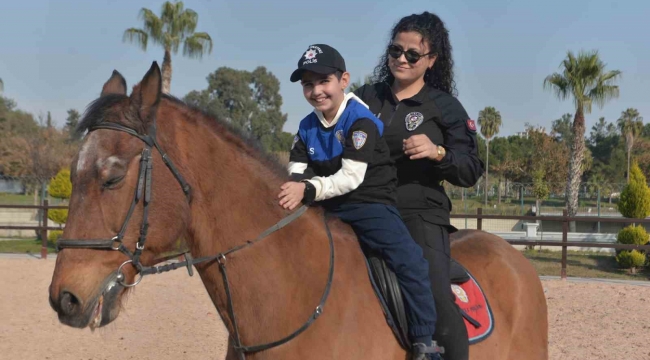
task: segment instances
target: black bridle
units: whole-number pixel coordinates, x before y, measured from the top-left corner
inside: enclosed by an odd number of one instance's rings
[[[304,331],[321,315],[332,285],[334,266],[334,248],[333,241],[325,213],[323,217],[330,248],[329,270],[327,283],[318,305],[305,323],[291,334],[279,340],[268,343],[250,346],[242,345],[234,309],[226,267],[226,256],[252,245],[262,240],[272,233],[279,230],[301,216],[309,208],[305,205],[261,233],[256,239],[247,241],[224,252],[215,255],[193,259],[189,252],[184,253],[186,261],[159,266],[146,267],[140,261],[140,257],[144,249],[149,225],[148,220],[148,211],[151,200],[153,159],[151,154],[153,146],[160,154],[164,162],[179,183],[188,201],[191,202],[191,188],[156,141],[156,128],[154,120],[147,135],[142,135],[133,129],[116,123],[102,123],[89,128],[89,132],[98,129],[107,129],[125,132],[142,140],[145,144],[141,157],[138,178],[134,197],[123,224],[118,233],[110,239],[60,239],[57,243],[57,250],[68,248],[73,249],[83,249],[109,250],[120,251],[129,258],[117,268],[117,282],[124,287],[133,287],[140,283],[144,275],[157,274],[186,267],[189,275],[193,275],[192,265],[217,260],[222,275],[228,304],[228,311],[234,330],[235,349],[239,354],[241,359],[245,359],[245,353],[256,352],[272,348],[288,342]],[[143,198],[143,217],[138,240],[132,253],[124,244],[123,240],[126,229],[135,208]],[[130,263],[137,269],[139,278],[130,284],[126,283],[122,270],[125,265]]]

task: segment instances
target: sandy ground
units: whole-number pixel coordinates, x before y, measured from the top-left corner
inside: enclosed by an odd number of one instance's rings
[[[92,333],[88,329],[80,330],[61,325],[48,303],[47,294],[55,260],[0,258],[0,359],[77,359],[82,360],[128,359],[224,359],[226,332],[197,275],[191,278],[181,270],[160,275],[146,277],[129,298],[126,311],[113,323]],[[650,310],[650,287],[600,283],[575,283],[556,280],[543,280],[549,305],[550,345],[550,360],[609,359],[650,360],[650,325],[647,321]]]

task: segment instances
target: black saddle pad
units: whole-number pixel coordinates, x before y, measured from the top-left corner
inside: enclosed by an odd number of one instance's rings
[[[398,281],[394,272],[390,270],[382,258],[377,253],[367,252],[366,258],[372,284],[383,308],[387,321],[401,345],[405,349],[411,348],[408,336],[408,327],[403,299]],[[465,268],[451,258],[450,265],[450,280],[452,284],[463,284],[471,279]]]

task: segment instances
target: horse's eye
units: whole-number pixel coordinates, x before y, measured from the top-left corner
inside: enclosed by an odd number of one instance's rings
[[[105,188],[112,188],[114,187],[124,179],[124,175],[116,177],[110,179],[103,184],[102,187]]]

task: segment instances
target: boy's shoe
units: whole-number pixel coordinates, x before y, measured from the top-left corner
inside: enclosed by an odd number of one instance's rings
[[[444,349],[437,345],[436,341],[433,341],[431,346],[427,346],[422,343],[416,343],[412,344],[412,355],[411,360],[443,360],[440,356],[441,353],[444,353]]]

